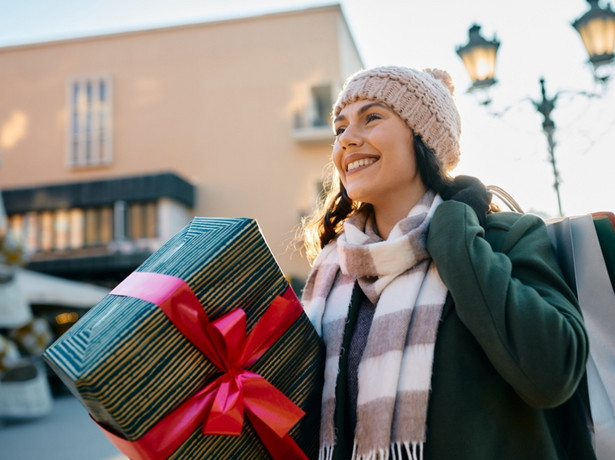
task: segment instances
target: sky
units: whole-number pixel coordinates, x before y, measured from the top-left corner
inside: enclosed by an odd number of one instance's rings
[[[545,77],[548,98],[557,94],[556,107],[552,114],[555,125],[555,155],[561,181],[560,190],[564,215],[575,215],[598,211],[615,211],[615,74],[607,87],[594,83],[581,38],[570,23],[590,9],[585,0],[519,0],[512,2],[497,0],[474,0],[470,2],[443,0],[429,2],[413,0],[340,0],[341,6],[365,66],[399,65],[417,68],[433,67],[445,69],[452,75],[456,88],[456,100],[462,119],[462,161],[453,174],[470,174],[478,177],[485,183],[504,187],[525,210],[548,218],[558,216],[557,200],[553,187],[553,170],[548,158],[547,142],[541,128],[542,118],[531,103],[540,99],[539,78]],[[225,19],[332,4],[336,1],[271,0],[0,0],[0,47]],[[487,107],[480,105],[475,96],[466,92],[471,83],[454,48],[467,42],[469,27],[475,23],[481,25],[483,34],[488,40],[496,36],[500,42],[496,75],[498,82],[491,92],[492,103]]]

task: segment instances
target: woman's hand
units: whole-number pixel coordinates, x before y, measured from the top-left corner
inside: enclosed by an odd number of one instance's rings
[[[460,175],[455,178],[452,185],[444,192],[441,195],[445,201],[450,200],[458,201],[469,205],[477,215],[480,225],[484,227],[486,222],[486,217],[492,197],[483,184],[476,178],[469,176]]]

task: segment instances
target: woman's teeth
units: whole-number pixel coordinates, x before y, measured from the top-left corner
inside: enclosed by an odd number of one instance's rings
[[[369,165],[375,162],[377,160],[375,159],[372,158],[368,159],[364,159],[358,160],[353,162],[348,165],[347,170],[348,172],[359,167]]]

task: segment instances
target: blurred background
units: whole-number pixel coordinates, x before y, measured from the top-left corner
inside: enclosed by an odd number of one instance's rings
[[[27,2],[0,0],[0,219],[2,249],[0,295],[0,420],[0,443],[38,430],[49,431],[63,415],[88,427],[87,414],[66,395],[63,387],[40,361],[40,352],[194,216],[256,218],[287,279],[300,291],[310,266],[291,244],[298,224],[318,200],[333,140],[328,112],[346,76],[361,68],[382,65],[444,68],[452,75],[462,119],[462,162],[453,173],[474,175],[509,192],[524,210],[545,218],[614,210],[615,95],[611,81],[615,20],[607,2],[576,0],[519,1],[506,4],[486,0],[425,2],[393,0],[324,2],[293,0],[177,0],[173,2],[154,0],[31,0]],[[607,45],[592,62],[579,30],[598,14]],[[479,66],[473,82],[462,59]],[[490,73],[488,60],[495,57],[495,74]],[[35,458],[24,452],[6,458]]]

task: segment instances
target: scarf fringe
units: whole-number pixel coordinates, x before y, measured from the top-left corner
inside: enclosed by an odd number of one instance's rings
[[[322,446],[319,450],[319,460],[332,460],[333,458],[334,450],[334,446]]]
[[[423,460],[424,444],[416,442],[405,442],[407,443],[395,442],[397,443],[392,443],[389,450],[384,450],[380,449],[371,451],[364,455],[357,455],[357,446],[354,442],[351,460],[404,460],[404,452],[409,460]],[[319,449],[319,460],[333,460],[334,446],[324,446]]]

